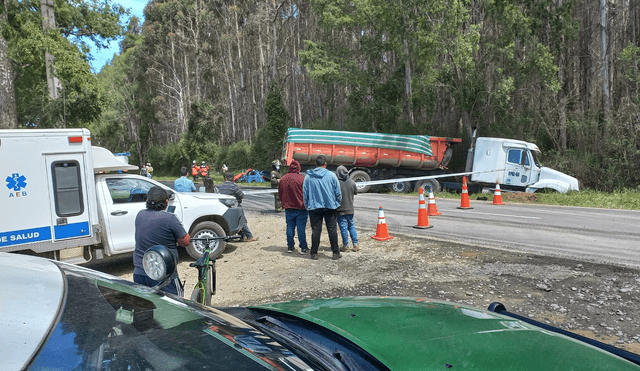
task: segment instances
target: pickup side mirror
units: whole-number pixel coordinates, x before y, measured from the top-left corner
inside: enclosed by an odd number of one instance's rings
[[[166,190],[166,191],[168,195],[168,199],[172,201],[175,200],[175,192],[170,190]]]

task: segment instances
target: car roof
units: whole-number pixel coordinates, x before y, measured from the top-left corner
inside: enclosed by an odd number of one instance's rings
[[[0,314],[3,318],[0,322],[0,332],[3,338],[0,348],[4,364],[11,368],[20,369],[38,349],[49,333],[64,299],[65,291],[64,276],[58,267],[51,261],[33,256],[0,252],[0,291],[2,295],[0,302]]]

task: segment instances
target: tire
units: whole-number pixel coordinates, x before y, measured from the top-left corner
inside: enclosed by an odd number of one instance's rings
[[[423,188],[424,192],[427,193],[429,192],[429,187],[435,193],[441,191],[441,186],[437,179],[428,179],[421,181],[417,181],[415,185],[415,191],[418,192],[420,188]]]
[[[213,269],[209,268],[207,272],[208,277],[207,275],[206,294],[205,305],[211,306],[213,293],[214,293],[213,280]],[[202,303],[201,298],[201,293],[199,289],[194,289],[191,295],[191,300],[197,303]]]
[[[354,171],[350,174],[350,178],[356,182],[356,183],[360,182],[364,182],[371,181],[371,179],[368,173],[364,171],[360,170],[356,170],[358,171]],[[358,192],[359,193],[365,193],[369,191],[371,187],[372,186],[357,186]]]
[[[210,221],[205,221],[196,225],[191,234],[191,237],[195,238],[216,237],[222,237],[226,236],[224,229],[217,223]],[[200,242],[192,242],[185,248],[190,257],[196,260],[203,256],[204,250],[204,245]],[[210,255],[210,259],[216,259],[226,249],[226,242],[222,240],[218,240],[211,248]]]
[[[398,181],[400,182],[390,183],[389,188],[393,191],[399,193],[407,193],[411,191],[411,183],[407,181]]]

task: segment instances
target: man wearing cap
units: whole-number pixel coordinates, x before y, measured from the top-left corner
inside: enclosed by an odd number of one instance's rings
[[[190,236],[174,214],[165,211],[168,204],[168,194],[162,187],[154,186],[147,192],[146,209],[139,212],[136,217],[135,224],[135,248],[133,258],[134,265],[133,282],[147,286],[152,287],[160,283],[148,277],[144,271],[142,260],[144,253],[153,246],[158,245],[164,245],[173,253],[177,262],[178,258],[178,252],[176,248],[176,244],[185,247],[189,245],[190,241]],[[168,285],[161,290],[179,296],[183,296],[183,289],[178,276]]]
[[[238,206],[241,208],[241,204],[244,194],[237,184],[235,184],[234,180],[234,175],[232,172],[228,172],[224,175],[226,180],[220,187],[220,194],[224,194],[233,196],[236,198]],[[245,217],[244,222],[242,229],[239,233],[243,237],[243,241],[250,242],[259,240],[258,238],[253,236],[248,226]]]

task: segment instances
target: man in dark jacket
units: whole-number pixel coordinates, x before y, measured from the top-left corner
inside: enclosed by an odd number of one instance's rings
[[[280,164],[279,160],[274,160],[272,163],[272,170],[270,174],[270,181],[272,189],[279,189],[278,185],[280,180],[282,176],[279,170],[280,168]],[[281,201],[277,192],[274,194],[275,210],[277,212],[282,212],[283,208]]]
[[[349,236],[350,234],[353,245],[353,251],[358,251],[359,249],[357,232],[355,228],[354,219],[354,209],[353,205],[354,197],[358,192],[356,184],[349,176],[348,170],[344,166],[340,165],[336,170],[336,174],[338,178],[342,195],[342,199],[340,207],[337,210],[337,222],[341,233],[343,244],[341,251],[347,251],[349,243]]]
[[[306,240],[306,226],[308,218],[308,214],[303,201],[303,188],[304,176],[299,173],[301,168],[299,162],[293,160],[289,166],[289,171],[280,180],[278,186],[278,196],[285,211],[286,223],[287,227],[286,232],[288,249],[288,253],[293,253],[295,242],[294,240],[296,227],[298,232],[299,246],[301,250],[301,254],[306,254],[308,247]]]
[[[234,174],[228,171],[225,175],[226,180],[220,187],[220,194],[224,194],[233,196],[237,199],[238,207],[241,207],[241,202],[244,197],[244,193],[240,189],[238,185],[233,181],[234,177]],[[258,238],[253,236],[247,224],[246,218],[244,218],[244,222],[242,230],[238,233],[243,237],[243,241],[250,242],[259,240]]]

